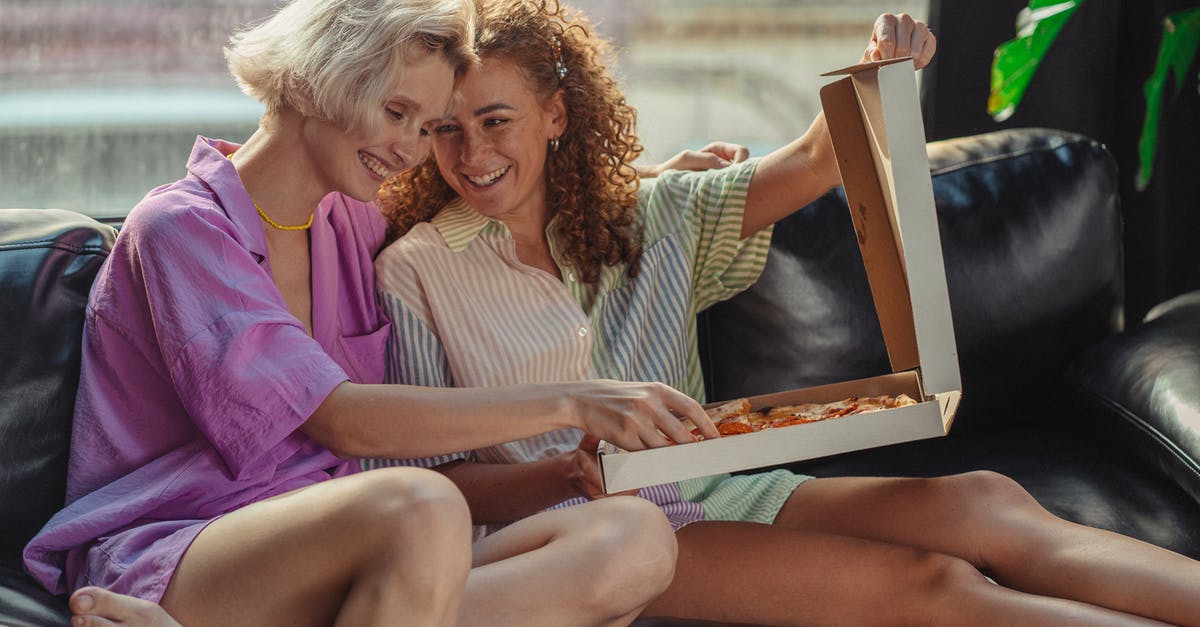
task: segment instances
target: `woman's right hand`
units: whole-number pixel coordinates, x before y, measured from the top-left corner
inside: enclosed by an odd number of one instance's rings
[[[559,456],[564,469],[563,474],[571,491],[576,494],[594,500],[611,496],[626,495],[637,495],[640,491],[636,489],[609,494],[604,493],[602,476],[598,458],[598,448],[600,440],[594,436],[585,435],[578,446],[572,450]]]
[[[607,441],[627,450],[636,450],[666,446],[672,443],[687,443],[697,440],[683,421],[687,419],[707,439],[720,437],[712,421],[698,402],[681,392],[661,383],[625,382],[610,380],[592,380],[570,383],[565,391],[572,404],[570,411],[580,429],[588,434]]]

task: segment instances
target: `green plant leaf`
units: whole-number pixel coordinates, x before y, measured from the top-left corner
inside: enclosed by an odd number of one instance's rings
[[[1163,22],[1163,34],[1155,69],[1145,83],[1146,115],[1138,147],[1139,153],[1139,167],[1135,182],[1136,189],[1141,192],[1146,188],[1152,175],[1153,161],[1156,152],[1165,87],[1170,77],[1174,78],[1174,93],[1179,92],[1183,87],[1188,69],[1200,50],[1200,9],[1189,9],[1168,15]]]
[[[1065,23],[1085,0],[1031,0],[1027,8],[1021,10],[1017,17],[1016,38],[999,45],[995,51],[991,73],[991,87],[987,106],[989,114],[997,121],[1005,121],[1015,112],[1038,66]]]

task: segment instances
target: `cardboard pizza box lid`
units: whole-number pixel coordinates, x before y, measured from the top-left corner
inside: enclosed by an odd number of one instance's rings
[[[939,397],[951,417],[962,389],[944,266],[915,73],[911,57],[851,66],[822,75],[843,77],[821,88],[821,99],[893,372],[919,368],[926,395]]]
[[[890,374],[748,398],[754,407],[803,402],[828,402],[854,395],[907,394],[921,399],[914,405],[688,444],[629,452],[602,442],[599,453],[605,492],[609,493],[699,476],[765,466],[948,434],[962,393],[937,221],[912,61],[905,59],[853,66],[830,74],[843,76],[822,89],[822,99],[855,228],[894,373]]]

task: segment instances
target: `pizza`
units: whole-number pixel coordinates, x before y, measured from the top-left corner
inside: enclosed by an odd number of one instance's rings
[[[736,399],[705,409],[721,435],[733,435],[814,422],[863,413],[914,405],[916,401],[904,393],[895,396],[889,395],[862,397],[852,397],[832,402],[783,405],[752,410],[751,403],[745,398]],[[701,437],[697,431],[693,430],[694,435]]]

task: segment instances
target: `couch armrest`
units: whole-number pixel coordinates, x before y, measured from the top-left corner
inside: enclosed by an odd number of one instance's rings
[[[1154,308],[1142,324],[1101,342],[1081,355],[1068,370],[1067,379],[1084,400],[1105,410],[1100,416],[1112,417],[1118,426],[1116,435],[1137,434],[1125,439],[1133,443],[1137,453],[1163,470],[1196,500],[1200,502],[1200,295],[1199,291],[1180,296]]]

